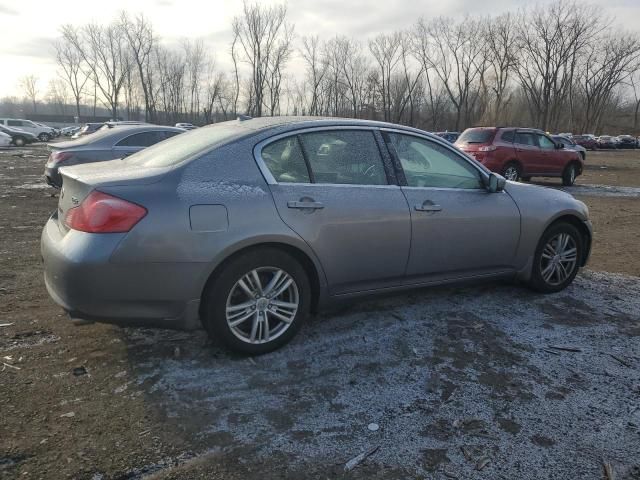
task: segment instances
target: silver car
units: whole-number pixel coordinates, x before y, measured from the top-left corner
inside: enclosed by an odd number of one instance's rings
[[[200,128],[146,149],[126,159],[62,168],[63,185],[57,210],[46,223],[41,239],[46,285],[51,297],[73,317],[106,322],[184,328],[204,327],[212,338],[234,350],[257,355],[280,347],[293,337],[307,314],[334,300],[387,291],[498,277],[522,280],[540,292],[557,292],[570,284],[590,253],[592,230],[586,205],[561,191],[505,181],[439,137],[408,127],[370,121],[282,117],[238,120]]]
[[[83,136],[76,140],[54,143],[47,145],[51,153],[45,166],[44,176],[47,183],[56,188],[60,188],[62,184],[62,179],[59,173],[60,166],[66,166],[124,158],[145,148],[184,132],[184,129],[144,124],[145,125],[111,127],[102,129],[91,135]]]

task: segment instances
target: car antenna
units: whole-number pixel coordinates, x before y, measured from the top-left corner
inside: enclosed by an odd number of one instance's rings
[[[247,115],[238,115],[237,118],[238,121],[244,121],[252,119],[252,117]]]

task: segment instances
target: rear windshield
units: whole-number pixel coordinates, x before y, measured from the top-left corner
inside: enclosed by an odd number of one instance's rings
[[[165,167],[175,165],[199,153],[204,152],[215,146],[233,138],[238,137],[248,131],[236,124],[232,125],[227,123],[189,131],[147,148],[126,158],[125,162],[147,167]]]
[[[494,135],[495,131],[494,129],[466,129],[458,139],[456,143],[489,143],[492,139]]]

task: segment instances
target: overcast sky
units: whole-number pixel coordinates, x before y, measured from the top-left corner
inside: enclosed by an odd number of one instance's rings
[[[39,89],[42,95],[46,91],[49,78],[56,76],[52,43],[59,35],[60,26],[67,23],[82,24],[94,21],[105,23],[117,17],[119,11],[126,10],[133,14],[142,12],[151,20],[163,43],[178,43],[181,39],[202,37],[215,54],[218,65],[224,68],[229,67],[230,20],[241,12],[242,0],[113,0],[101,1],[0,0],[0,98],[9,95],[22,95],[18,80],[24,75],[33,74],[39,76]],[[459,16],[466,14],[476,16],[517,10],[530,2],[523,0],[289,0],[288,5],[288,19],[294,24],[297,36],[315,34],[328,38],[337,34],[352,36],[362,40],[380,33],[408,27],[421,16],[431,17],[440,15]],[[640,31],[640,0],[594,0],[589,2],[601,6],[603,13],[614,16],[621,28]],[[259,3],[282,3],[268,0]]]

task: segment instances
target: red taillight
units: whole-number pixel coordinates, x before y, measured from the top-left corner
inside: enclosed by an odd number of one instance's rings
[[[83,200],[79,206],[69,209],[66,214],[65,223],[70,229],[91,233],[120,233],[127,232],[147,214],[147,210],[143,207],[120,198],[98,191],[93,191]]]
[[[72,157],[72,153],[66,152],[54,152],[50,155],[49,159],[51,163],[56,164],[60,163]]]
[[[492,145],[488,146],[483,146],[479,148],[479,151],[484,152],[489,152],[497,150],[497,147]]]

